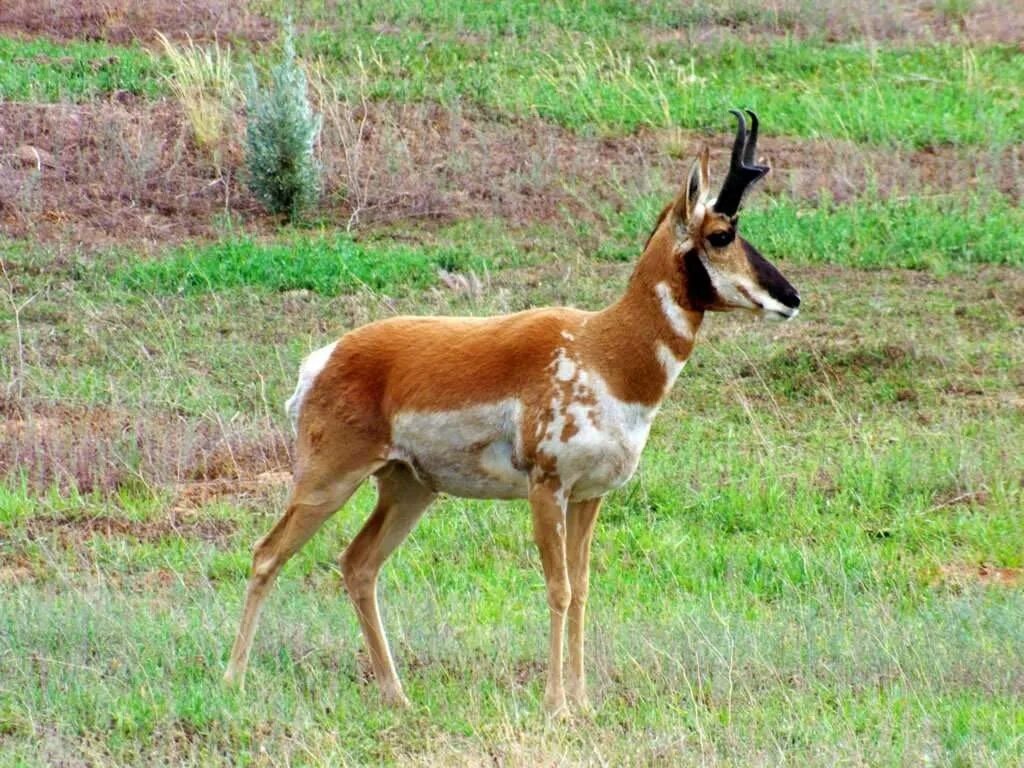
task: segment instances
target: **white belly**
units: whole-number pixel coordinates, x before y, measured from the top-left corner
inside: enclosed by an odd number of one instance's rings
[[[526,499],[529,493],[529,461],[523,456],[522,408],[518,399],[507,400],[450,411],[427,412],[421,411],[399,412],[392,420],[392,445],[388,458],[409,464],[419,478],[436,491],[467,498],[496,499]],[[577,501],[598,497],[624,484],[634,474],[656,409],[622,402],[609,395],[602,381],[591,376],[587,387],[597,395],[593,403],[557,403],[555,419],[542,427],[544,432],[537,449],[555,459],[556,471],[567,499]],[[575,428],[569,436],[563,428],[570,417]]]
[[[528,475],[521,461],[522,443],[519,432],[521,406],[517,400],[509,399],[494,403],[450,411],[432,412],[400,412],[393,418],[391,458],[408,463],[422,480],[437,491],[468,498],[503,499],[525,498],[528,494]]]

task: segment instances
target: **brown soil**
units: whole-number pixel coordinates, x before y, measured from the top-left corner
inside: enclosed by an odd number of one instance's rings
[[[726,161],[730,137],[647,130],[626,138],[584,138],[539,120],[503,121],[429,105],[372,105],[364,109],[328,111],[320,152],[325,168],[324,216],[364,226],[400,220],[499,217],[518,223],[597,219],[626,207],[633,196],[658,191],[669,197],[684,173],[690,157],[705,142],[713,146],[713,165],[720,172]],[[223,173],[218,177],[189,140],[188,128],[175,102],[142,103],[129,100],[79,105],[0,104],[0,146],[12,148],[0,158],[0,231],[12,236],[99,246],[121,243],[162,245],[217,235],[217,218],[226,212],[247,219],[249,229],[269,229],[272,224],[238,182],[242,152],[237,142],[224,147]],[[1016,146],[1000,151],[939,147],[917,151],[874,150],[846,142],[798,140],[765,136],[760,149],[776,168],[764,184],[770,193],[814,200],[824,193],[841,202],[871,189],[882,197],[935,193],[948,194],[991,186],[1019,201],[1024,195],[1024,150]]]
[[[0,34],[31,36],[45,36],[58,40],[95,40],[121,44],[137,40],[150,43],[156,30],[171,38],[182,39],[190,36],[194,40],[221,40],[242,39],[262,41],[274,38],[278,30],[271,20],[249,10],[246,3],[233,0],[105,0],[101,2],[85,0],[4,0],[0,10]]]
[[[290,440],[272,424],[237,424],[157,412],[133,413],[103,406],[82,407],[42,404],[31,406],[17,401],[0,406],[0,477],[20,472],[33,487],[44,490],[55,485],[80,491],[112,493],[125,486],[174,484],[180,488],[179,508],[186,509],[219,495],[244,494],[267,488],[279,478],[272,473],[286,472],[291,465]]]
[[[930,511],[935,511],[946,508],[961,506],[985,506],[991,497],[987,490],[967,491],[956,489],[952,489],[937,497]]]
[[[17,584],[32,579],[36,572],[31,560],[24,553],[5,552],[4,561],[0,568],[0,587],[10,584]]]
[[[985,585],[1008,587],[1015,587],[1024,583],[1024,568],[1000,567],[985,564],[973,565],[961,563],[939,566],[939,581],[957,587],[961,587],[974,583]]]
[[[59,240],[99,246],[128,242],[171,242],[212,235],[215,215],[227,209],[245,213],[255,208],[250,198],[232,199],[236,186],[228,177],[218,179],[190,142],[184,120],[175,102],[121,103],[114,101],[104,103],[39,105],[0,103],[0,147],[16,148],[0,157],[0,229],[10,235],[45,241]],[[44,153],[45,162],[33,162],[34,151]]]
[[[147,521],[132,520],[102,515],[67,515],[56,517],[42,516],[32,517],[26,521],[26,532],[29,539],[33,540],[55,536],[62,542],[78,542],[99,536],[106,537],[129,537],[142,541],[152,541],[170,537],[183,538],[194,538],[217,543],[226,541],[237,528],[237,524],[230,520],[204,518],[173,510],[168,517]]]
[[[251,499],[261,496],[269,490],[282,487],[289,483],[292,477],[291,472],[282,470],[262,472],[253,477],[226,478],[179,484],[175,490],[175,510],[186,510],[200,508],[209,503],[226,497]]]
[[[345,121],[328,121],[324,136],[324,156],[329,185],[336,190],[365,187],[370,191],[363,220],[394,219],[426,214],[453,217],[470,215],[497,216],[516,221],[565,220],[566,215],[585,216],[604,202],[620,208],[632,196],[660,189],[671,195],[687,169],[690,159],[704,142],[712,145],[712,165],[720,174],[727,163],[731,136],[648,130],[622,138],[583,137],[539,120],[502,121],[430,106],[371,105],[363,131],[352,130],[360,115]],[[1014,146],[1003,151],[975,150],[943,146],[916,151],[878,150],[847,142],[801,140],[765,136],[759,149],[775,168],[764,183],[768,192],[816,201],[824,193],[841,202],[873,189],[881,198],[932,192],[946,194],[990,185],[1018,200],[1024,195],[1024,151]],[[356,179],[347,179],[346,144],[358,158]],[[339,213],[349,213],[358,202],[350,193]]]
[[[951,42],[1019,44],[1024,37],[1024,7],[1019,0],[977,0],[963,3],[963,11],[957,11],[955,3],[940,3],[933,0],[899,0],[883,3],[860,0],[822,0],[813,4],[802,0],[776,0],[770,4],[755,3],[750,0],[723,0],[708,7],[706,20],[656,35],[658,42],[677,41],[691,46],[726,40],[754,40],[781,36],[821,38],[832,42],[870,40],[910,43],[942,41]]]

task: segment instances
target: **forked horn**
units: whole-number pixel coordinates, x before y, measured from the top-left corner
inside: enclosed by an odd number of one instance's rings
[[[754,183],[768,173],[770,167],[756,164],[756,145],[758,129],[758,118],[752,110],[745,110],[751,119],[751,127],[748,133],[743,113],[738,110],[729,110],[738,118],[738,127],[732,151],[729,170],[713,207],[715,211],[733,217],[738,211],[746,190]]]

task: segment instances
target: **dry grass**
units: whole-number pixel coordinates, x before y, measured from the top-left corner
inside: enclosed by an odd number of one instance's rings
[[[968,41],[975,44],[998,43],[1018,44],[1024,37],[1024,17],[1019,0],[900,0],[883,3],[837,0],[814,2],[807,0],[772,0],[766,3],[749,0],[721,0],[717,2],[698,2],[688,5],[682,12],[689,23],[655,36],[658,41],[677,41],[692,45],[739,38],[752,40],[772,36],[814,37],[832,41],[867,40],[906,43],[945,41]]]
[[[209,165],[189,138],[190,128],[178,104],[169,101],[152,104],[113,101],[80,105],[65,104],[39,105],[0,103],[0,146],[39,148],[52,161],[45,164],[28,163],[16,152],[0,156],[0,233],[40,241],[72,241],[87,247],[150,242],[162,244],[215,234],[215,216],[227,210],[244,214],[256,209],[255,203],[243,194],[237,196],[230,171],[241,163],[232,150],[223,155],[224,177],[210,181]]]
[[[309,67],[308,80],[317,111],[323,116],[324,126],[318,137],[323,157],[325,147],[332,152],[331,167],[335,169],[337,192],[351,210],[346,227],[350,231],[358,225],[362,216],[374,207],[378,207],[390,201],[372,201],[374,177],[380,173],[382,156],[378,153],[372,157],[365,149],[369,146],[370,130],[370,100],[368,96],[369,77],[364,63],[362,51],[357,51],[359,75],[355,80],[357,92],[350,96],[347,90],[331,79],[323,62],[317,62]],[[395,125],[387,125],[389,131],[394,129]]]
[[[24,528],[25,538],[30,541],[52,536],[66,546],[76,544],[94,537],[116,537],[129,538],[138,541],[153,541],[176,537],[185,537],[221,543],[228,539],[237,527],[232,521],[185,514],[179,511],[173,511],[166,516],[158,519],[141,521],[100,514],[64,514],[56,516],[36,516],[27,521]]]
[[[217,417],[201,418],[178,416],[169,413],[131,412],[100,406],[82,407],[33,404],[16,399],[3,406],[4,420],[0,427],[0,476],[21,476],[32,487],[41,491],[53,487],[87,493],[111,494],[130,486],[178,486],[182,507],[223,495],[256,492],[264,481],[275,481],[291,467],[291,438],[273,423],[231,423]]]
[[[197,45],[191,38],[181,45],[175,44],[159,31],[156,36],[173,70],[166,80],[182,107],[198,150],[211,164],[217,177],[221,176],[223,157],[230,152],[230,143],[236,135],[232,129],[238,93],[238,86],[234,76],[230,49],[221,47],[217,40],[206,46]]]

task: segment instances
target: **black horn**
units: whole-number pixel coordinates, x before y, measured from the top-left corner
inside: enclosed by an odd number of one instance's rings
[[[743,113],[737,110],[729,110],[738,118],[738,126],[731,157],[729,170],[713,208],[717,212],[733,217],[738,211],[746,190],[769,171],[769,167],[756,164],[756,145],[758,129],[758,118],[754,112],[747,110],[751,123],[749,134]]]

